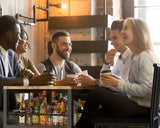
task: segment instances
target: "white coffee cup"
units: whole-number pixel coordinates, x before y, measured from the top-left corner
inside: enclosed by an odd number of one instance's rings
[[[68,77],[75,78],[77,77],[77,74],[67,74],[67,79]]]
[[[107,75],[111,75],[111,73],[112,75],[111,70],[105,70],[100,73],[102,75],[103,74]],[[103,84],[101,80],[100,81],[100,86],[103,86]]]
[[[78,73],[78,75],[88,75],[88,70],[84,70],[84,71]]]

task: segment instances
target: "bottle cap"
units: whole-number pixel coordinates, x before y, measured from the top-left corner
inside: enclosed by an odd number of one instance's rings
[[[40,99],[38,95],[36,98],[36,100],[39,100]]]
[[[43,95],[47,95],[47,91],[43,91]]]
[[[25,100],[23,100],[23,104],[25,104]]]
[[[56,92],[52,91],[52,97],[55,97],[55,93]]]
[[[78,106],[81,106],[81,99],[79,97],[78,102]]]
[[[60,98],[63,98],[63,93],[60,93]]]

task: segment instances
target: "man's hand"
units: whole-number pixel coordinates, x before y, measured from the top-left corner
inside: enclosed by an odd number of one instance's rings
[[[116,52],[117,54],[117,49],[112,49],[106,53],[106,56],[105,63],[111,64],[112,67],[114,64],[114,59]]]
[[[83,87],[84,86],[95,86],[95,80],[92,76],[88,75],[80,75],[77,77],[78,83],[81,83]]]
[[[77,80],[74,78],[72,77],[68,77],[62,80],[59,80],[55,81],[55,85],[58,86],[65,86],[69,85],[72,86],[76,86],[77,84]]]
[[[53,84],[56,79],[56,76],[54,74],[50,73],[46,73],[39,76],[35,77],[34,77],[30,79],[30,84],[33,85],[42,85],[47,84],[45,85],[49,84]]]
[[[23,78],[28,78],[28,79],[32,77],[34,74],[30,69],[22,69],[22,74]]]

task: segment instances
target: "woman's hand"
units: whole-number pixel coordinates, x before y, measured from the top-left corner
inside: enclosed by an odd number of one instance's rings
[[[80,75],[77,77],[78,83],[81,83],[83,87],[84,86],[95,86],[95,80],[92,76],[88,75]]]
[[[29,69],[22,69],[22,74],[23,78],[28,78],[29,79],[35,74]]]
[[[102,85],[107,86],[112,86],[117,87],[119,81],[118,80],[119,78],[114,75],[102,74],[100,79],[102,83]]]

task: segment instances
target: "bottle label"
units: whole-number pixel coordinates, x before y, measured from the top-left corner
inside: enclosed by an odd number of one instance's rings
[[[64,118],[64,126],[67,126],[68,122],[68,117],[66,115]]]
[[[83,113],[78,113],[78,120],[79,120],[82,114]]]
[[[34,116],[33,114],[32,119],[33,124],[39,124],[39,116],[35,115]]]
[[[25,116],[23,115],[24,116],[19,116],[19,123],[25,123]]]
[[[74,113],[74,126],[77,122],[77,113]]]
[[[46,123],[46,116],[44,115],[40,115],[40,124],[45,125]],[[40,114],[45,114],[45,112],[44,111],[40,111]]]
[[[49,118],[47,118],[47,125],[50,126],[52,125],[52,121],[51,117]]]
[[[63,116],[59,116],[59,125],[63,126]]]
[[[59,121],[58,118],[58,116],[53,116],[53,125],[57,126]]]
[[[31,124],[31,117],[29,115],[26,119],[26,123],[29,124]]]

